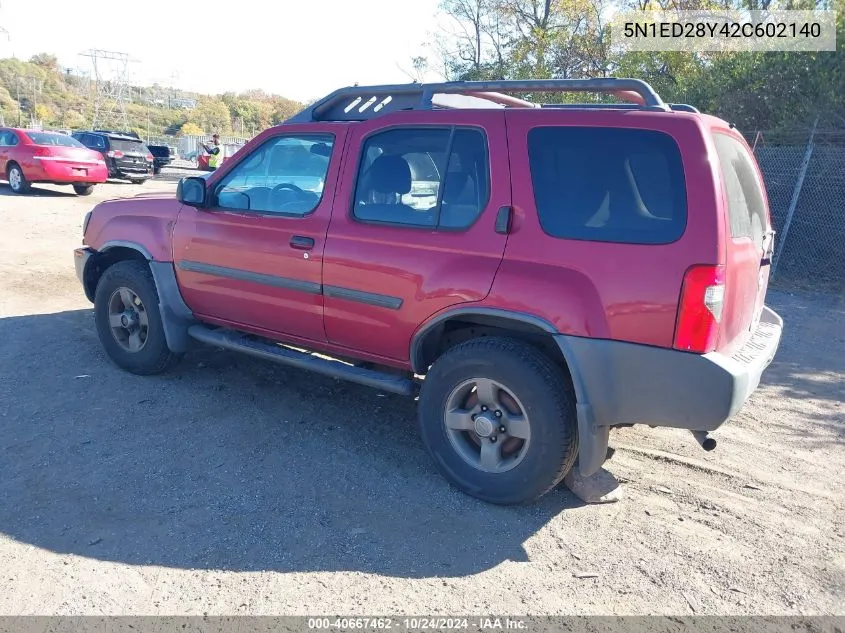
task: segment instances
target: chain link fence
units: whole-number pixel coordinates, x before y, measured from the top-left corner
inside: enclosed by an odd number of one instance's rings
[[[774,133],[757,133],[748,139],[752,145],[765,180],[776,237],[771,284],[798,287],[819,291],[840,293],[845,291],[845,130],[814,129]]]

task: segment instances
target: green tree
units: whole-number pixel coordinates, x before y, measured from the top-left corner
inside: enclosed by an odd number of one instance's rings
[[[180,129],[180,133],[184,135],[197,136],[201,136],[205,133],[203,129],[196,124],[191,122],[187,122],[182,125]]]

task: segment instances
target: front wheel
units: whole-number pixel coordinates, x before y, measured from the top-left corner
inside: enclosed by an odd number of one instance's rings
[[[97,285],[94,302],[96,327],[100,341],[111,360],[125,370],[138,375],[148,375],[161,373],[172,367],[182,355],[172,353],[167,344],[164,329],[160,315],[158,295],[149,266],[145,261],[127,260],[114,264],[104,272]]]
[[[17,194],[23,194],[28,192],[30,188],[30,185],[20,167],[16,164],[12,164],[8,169],[8,180],[12,191]]]
[[[94,190],[94,185],[86,185],[74,184],[73,188],[76,194],[82,196],[87,196],[92,194]]]
[[[420,393],[419,420],[423,442],[441,474],[461,491],[485,501],[500,504],[525,503],[541,497],[561,481],[574,464],[578,450],[575,399],[567,374],[539,349],[515,339],[494,337],[485,337],[468,341],[449,350],[437,360],[425,378]]]

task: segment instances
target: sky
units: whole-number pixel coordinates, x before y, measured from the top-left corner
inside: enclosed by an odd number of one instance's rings
[[[91,70],[91,60],[79,54],[90,48],[127,53],[133,61],[128,64],[130,78],[136,85],[158,84],[211,94],[257,88],[298,100],[316,99],[338,88],[354,84],[407,83],[413,55],[426,54],[425,44],[436,27],[437,0],[145,0],[139,3],[122,0],[0,0],[0,26],[9,33],[8,39],[0,32],[0,56],[27,59],[39,52],[55,53],[63,67]],[[110,61],[102,72],[115,73],[117,65]]]

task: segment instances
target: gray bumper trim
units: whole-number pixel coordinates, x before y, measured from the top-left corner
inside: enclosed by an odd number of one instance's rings
[[[580,444],[579,461],[581,472],[586,476],[599,469],[606,453],[606,427],[638,423],[702,431],[713,431],[738,412],[759,384],[763,372],[775,356],[782,336],[783,324],[781,317],[768,307],[764,307],[759,326],[745,346],[731,357],[716,353],[701,355],[623,342],[559,335],[555,338],[570,367],[578,401],[579,440]]]

